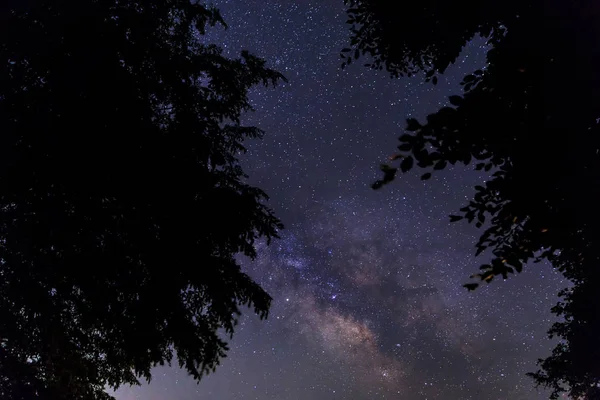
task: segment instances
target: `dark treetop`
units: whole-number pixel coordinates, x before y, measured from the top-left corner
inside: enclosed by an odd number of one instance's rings
[[[424,1],[403,3],[401,7],[384,0],[347,0],[352,48],[341,50],[345,66],[362,56],[367,56],[370,68],[387,70],[392,76],[410,75],[422,71],[435,84],[449,65],[455,61],[463,46],[477,35],[487,38],[491,48],[487,54],[488,66],[463,77],[463,95],[450,96],[449,105],[428,116],[426,121],[408,120],[405,133],[400,137],[399,153],[393,157],[397,165],[382,165],[383,178],[373,185],[378,188],[394,179],[398,172],[407,172],[416,167],[425,169],[421,179],[429,179],[435,171],[457,163],[470,164],[491,173],[490,179],[475,187],[475,196],[452,221],[466,220],[486,229],[477,244],[477,254],[489,249],[494,257],[475,277],[484,282],[521,270],[527,261],[547,259],[574,284],[561,292],[562,300],[552,311],[565,320],[553,325],[548,334],[560,339],[551,356],[539,362],[541,370],[532,375],[536,383],[551,387],[553,399],[565,391],[574,398],[600,399],[600,350],[595,341],[600,333],[600,316],[596,311],[600,273],[598,269],[600,225],[600,143],[598,120],[600,116],[600,76],[597,72],[600,67],[600,7],[593,1],[566,2],[558,1]],[[473,290],[478,283],[464,285]]]
[[[283,77],[246,51],[237,60],[224,57],[219,48],[200,40],[207,26],[222,22],[218,11],[186,0],[161,0],[149,2],[103,0],[25,1],[1,1],[0,86],[0,398],[106,399],[105,386],[115,387],[149,377],[152,366],[170,362],[175,353],[179,364],[196,379],[215,368],[228,349],[221,333],[232,334],[241,304],[253,307],[257,314],[266,317],[271,297],[241,271],[233,256],[238,253],[254,256],[254,240],[275,237],[281,224],[262,203],[266,196],[260,189],[249,186],[235,156],[244,151],[243,139],[259,137],[261,130],[239,124],[240,113],[250,109],[246,91],[256,84],[272,85]]]

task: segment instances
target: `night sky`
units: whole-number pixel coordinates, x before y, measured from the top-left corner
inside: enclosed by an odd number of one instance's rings
[[[266,59],[269,65],[282,72],[290,81],[274,89],[259,88],[251,93],[256,112],[246,116],[246,122],[266,130],[264,140],[251,143],[242,163],[253,183],[271,195],[270,204],[286,226],[281,238],[269,247],[260,244],[256,261],[241,260],[244,267],[275,299],[267,322],[246,311],[231,344],[231,351],[220,367],[198,385],[176,367],[155,369],[153,382],[138,388],[122,388],[117,394],[118,400],[255,399],[259,400],[402,399],[508,399],[515,400],[548,399],[547,393],[536,391],[525,373],[535,369],[535,359],[548,355],[554,344],[544,334],[553,320],[549,310],[557,301],[555,294],[566,283],[546,264],[528,265],[522,274],[468,293],[462,286],[486,259],[474,257],[474,245],[480,232],[465,223],[450,224],[448,216],[466,204],[485,175],[463,167],[442,171],[426,182],[420,181],[418,170],[375,192],[368,186],[380,176],[377,166],[393,154],[407,117],[423,118],[445,104],[446,96],[458,92],[461,76],[485,64],[482,42],[472,44],[435,87],[423,82],[423,77],[393,79],[364,67],[364,59],[340,71],[339,49],[348,46],[348,29],[342,0],[238,0],[216,2],[230,28],[212,30],[207,39],[223,45],[227,53],[235,56],[244,48]]]

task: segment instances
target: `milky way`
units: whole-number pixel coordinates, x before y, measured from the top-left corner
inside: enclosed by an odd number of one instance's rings
[[[553,346],[544,333],[553,321],[549,311],[556,301],[555,292],[565,284],[547,264],[529,265],[523,273],[468,294],[461,286],[485,259],[472,257],[479,232],[470,226],[448,223],[448,215],[462,207],[473,193],[473,185],[486,177],[470,169],[454,168],[439,174],[425,183],[411,173],[378,192],[368,187],[378,176],[377,167],[393,152],[407,116],[421,118],[445,104],[447,95],[457,92],[461,76],[484,63],[482,43],[472,43],[436,87],[423,83],[422,77],[392,79],[356,64],[341,72],[339,50],[347,45],[348,35],[342,1],[237,1],[216,1],[230,28],[213,30],[207,39],[221,44],[228,54],[235,55],[244,48],[266,59],[270,65],[285,74],[290,82],[275,89],[257,89],[251,94],[256,111],[245,119],[267,131],[263,141],[251,143],[243,162],[252,182],[271,195],[270,204],[286,226],[281,239],[268,246],[260,244],[257,260],[241,260],[244,267],[275,299],[268,321],[260,321],[249,312],[242,317],[228,356],[219,368],[198,385],[176,368],[155,369],[152,384],[118,391],[118,400],[255,399],[259,400],[392,399],[545,399],[548,393],[536,391],[525,373],[534,369],[536,359],[547,355]]]

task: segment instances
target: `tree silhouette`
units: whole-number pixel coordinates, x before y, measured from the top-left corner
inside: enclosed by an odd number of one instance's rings
[[[139,378],[150,379],[152,366],[171,362],[173,358],[196,380],[214,369],[227,352],[226,336],[232,334],[242,305],[250,307],[261,317],[266,317],[272,298],[241,270],[234,256],[240,253],[253,257],[255,239],[276,237],[281,224],[263,203],[268,197],[259,189],[248,185],[236,156],[244,151],[243,140],[262,136],[259,128],[240,125],[240,114],[251,109],[247,96],[248,89],[257,84],[272,85],[284,77],[265,66],[264,61],[244,51],[237,60],[224,57],[220,48],[203,40],[206,27],[224,23],[217,10],[188,0],[158,0],[147,2],[128,0],[8,0],[0,2],[0,59],[0,197],[0,396],[4,399],[110,399],[104,388],[139,383]]]
[[[411,75],[421,72],[434,84],[469,41],[477,35],[486,37],[491,48],[487,54],[487,67],[464,76],[462,95],[449,96],[449,105],[428,116],[426,122],[409,118],[392,165],[382,165],[383,177],[372,186],[377,189],[417,166],[425,170],[420,178],[429,180],[436,171],[458,163],[475,165],[475,169],[490,171],[491,178],[475,187],[475,196],[450,221],[465,220],[485,229],[477,244],[477,254],[489,249],[493,257],[466,287],[471,290],[499,275],[506,279],[510,273],[520,272],[526,262],[548,260],[574,283],[572,287],[561,292],[561,301],[552,311],[565,319],[553,325],[548,334],[561,339],[550,357],[539,361],[540,370],[531,375],[537,384],[550,387],[552,400],[565,391],[574,398],[600,399],[600,351],[594,340],[600,335],[600,317],[595,310],[600,282],[598,245],[600,221],[600,139],[599,134],[600,98],[596,93],[600,86],[600,26],[597,22],[600,10],[594,2],[528,1],[479,2],[468,0],[449,2],[429,0],[404,4],[400,12],[392,3],[379,0],[347,0],[352,48],[342,49],[343,67],[362,56],[369,56],[369,67],[388,71],[393,76]]]

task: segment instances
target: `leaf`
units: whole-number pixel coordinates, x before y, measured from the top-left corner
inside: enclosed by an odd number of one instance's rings
[[[358,48],[355,50],[354,57],[356,59],[358,59],[360,55],[360,52]]]
[[[435,75],[432,79],[432,83],[435,85],[437,85],[438,81],[437,75],[436,77]]]
[[[429,165],[433,164],[430,161],[429,153],[424,147],[420,146],[419,145],[420,149],[415,148],[413,151],[414,154],[416,159],[424,163],[425,164]]]
[[[414,136],[406,133],[399,137],[399,141],[407,142],[411,142],[414,141]],[[418,125],[418,122],[417,123]]]
[[[427,180],[431,178],[432,174],[428,172],[429,173],[426,173],[421,176],[421,180]]]
[[[410,170],[413,166],[414,162],[414,160],[412,156],[410,156],[402,160],[400,167],[402,172],[406,172]]]
[[[432,70],[428,71],[425,76],[427,77],[425,78],[429,78],[432,77],[435,73],[436,72],[433,68]]]
[[[407,118],[407,125],[406,130],[409,131],[415,131],[419,130],[422,126],[421,125],[417,120],[413,118],[409,118],[408,120]]]
[[[463,216],[451,215],[450,216],[450,222],[456,222],[462,220],[464,217]]]
[[[444,160],[439,160],[434,166],[434,170],[440,170],[444,169],[447,165],[447,162]]]
[[[412,148],[413,147],[411,143],[405,143],[398,146],[398,149],[402,151],[410,151]]]
[[[451,95],[453,96],[449,96],[450,105],[451,104],[455,106],[459,106],[462,104],[464,99],[460,96],[456,95]]]
[[[383,186],[384,182],[381,180],[379,180],[377,181],[371,185],[371,188],[376,190],[381,188]]]
[[[521,273],[523,268],[523,265],[521,261],[517,260],[516,259],[512,265],[513,265],[515,270],[519,273]]]
[[[352,50],[349,48],[344,48],[340,51],[343,53],[349,52]]]
[[[467,291],[472,291],[476,289],[479,285],[478,283],[469,283],[462,286],[469,290]]]
[[[475,76],[471,74],[468,74],[470,75],[466,75],[463,79],[463,82],[467,83],[472,82],[475,80]]]
[[[502,272],[503,279],[507,279],[509,273],[514,274],[514,270],[510,267],[507,266],[502,270],[501,274]]]
[[[385,183],[391,182],[395,177],[396,176],[397,168],[387,168],[384,172],[384,179],[383,179]]]

